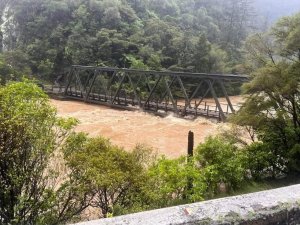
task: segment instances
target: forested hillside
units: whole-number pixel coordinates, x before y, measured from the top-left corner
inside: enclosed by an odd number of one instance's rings
[[[271,181],[277,185],[284,179],[292,179],[294,183],[300,180],[300,13],[280,19],[265,32],[259,32],[264,21],[259,19],[259,9],[271,7],[272,18],[277,18],[276,10],[281,13],[292,12],[278,5],[266,6],[267,0],[188,0],[0,0],[1,25],[0,36],[0,223],[6,225],[26,224],[49,225],[67,224],[84,218],[86,209],[90,209],[100,218],[205,200],[222,196],[257,190],[260,184]],[[36,85],[37,80],[21,79],[23,75],[52,82],[60,75],[67,72],[71,64],[77,64],[163,70],[176,70],[196,72],[241,73],[249,74],[249,81],[243,85],[244,104],[227,120],[231,123],[226,130],[208,138],[204,143],[196,143],[193,156],[183,156],[177,159],[157,156],[150,147],[139,145],[127,152],[122,147],[114,145],[104,137],[90,137],[86,134],[74,132],[74,127],[79,123],[75,118],[64,119],[59,117],[45,92]],[[202,84],[190,81],[191,85],[197,85],[194,94],[188,96],[172,95],[170,89],[177,89],[164,78],[165,87],[159,86],[160,78],[154,84],[161,88],[161,94],[169,92],[169,98],[184,102],[186,108],[196,98]],[[146,124],[144,133],[128,127],[130,135],[143,136],[150,132]],[[149,83],[155,81],[154,76],[147,84],[148,101],[154,92]],[[122,87],[120,83],[113,100],[119,98]],[[286,0],[286,4],[296,9],[296,1]],[[172,132],[172,141],[176,144],[178,136]],[[213,91],[212,82],[208,81],[213,97],[217,98]],[[88,118],[88,123],[94,126],[94,118]],[[110,115],[118,124],[123,122],[115,117]],[[165,132],[163,125],[154,128]],[[152,141],[162,143],[159,136]],[[201,93],[200,103],[207,94]],[[127,74],[123,73],[119,75],[125,80]],[[132,87],[141,93],[144,89]],[[202,129],[210,134],[214,133],[208,129]],[[93,91],[100,99],[101,93]],[[120,128],[116,125],[112,131]]]
[[[163,69],[199,72],[234,72],[235,65],[239,64],[241,57],[240,48],[250,29],[252,6],[249,0],[231,0],[227,1],[219,0],[129,0],[40,0],[14,0],[12,1],[2,1],[2,20],[0,45],[6,59],[11,65],[16,63],[20,66],[20,61],[27,65],[33,74],[38,75],[42,78],[52,80],[58,73],[62,73],[69,65],[74,64],[128,67],[159,70]]]

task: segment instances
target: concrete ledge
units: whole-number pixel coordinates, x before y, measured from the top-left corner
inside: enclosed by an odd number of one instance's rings
[[[300,184],[288,187],[238,196],[219,199],[203,202],[167,208],[144,212],[112,218],[79,223],[76,225],[207,225],[205,224],[220,225],[234,224],[253,225],[286,224],[293,225],[300,224]]]

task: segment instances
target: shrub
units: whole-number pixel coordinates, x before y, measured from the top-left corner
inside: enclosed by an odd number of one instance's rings
[[[204,143],[199,145],[196,150],[196,154],[195,158],[201,172],[200,178],[206,185],[207,189],[206,191],[208,196],[212,197],[219,192],[219,188],[221,184],[225,184],[227,188],[227,192],[238,188],[241,183],[245,178],[246,171],[244,166],[246,158],[243,156],[243,152],[236,147],[233,143],[231,143],[220,137],[208,137]]]
[[[144,181],[145,181],[145,174],[143,162],[141,158],[142,153],[138,153],[138,150],[134,151],[135,154],[127,152],[121,148],[113,145],[106,139],[101,137],[91,138],[82,133],[74,134],[68,138],[64,150],[64,155],[68,166],[76,178],[76,179],[82,181],[79,183],[84,183],[90,194],[91,202],[91,206],[101,209],[101,213],[100,217],[106,217],[110,214],[115,215],[124,212],[129,211],[137,205],[136,203]],[[117,211],[113,210],[117,206]]]
[[[55,151],[61,147],[61,143],[69,134],[70,130],[76,121],[71,119],[67,120],[61,119],[56,116],[56,112],[54,108],[50,106],[47,95],[40,90],[37,86],[27,81],[17,83],[12,83],[6,86],[0,88],[0,200],[0,224],[60,224],[67,221],[79,213],[86,205],[85,196],[78,185],[69,178],[57,186],[59,171],[49,165],[54,158]]]
[[[148,170],[149,181],[147,185],[150,185],[148,189],[148,193],[151,200],[151,204],[155,207],[162,207],[174,205],[182,203],[197,201],[203,200],[203,191],[207,188],[202,186],[205,185],[200,182],[199,176],[201,176],[200,171],[195,168],[194,163],[192,159],[188,161],[185,156],[177,159],[166,159],[164,156],[155,162]]]
[[[261,142],[255,142],[245,148],[245,153],[247,157],[246,167],[249,171],[252,178],[256,180],[264,178],[271,175],[272,173],[271,162],[270,164],[271,159],[275,157],[269,149],[268,145]]]

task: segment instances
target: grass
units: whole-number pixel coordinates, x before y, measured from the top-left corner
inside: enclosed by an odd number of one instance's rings
[[[297,184],[300,184],[300,175],[291,175],[286,177],[278,179],[268,179],[257,181],[249,181],[244,183],[239,190],[234,191],[227,195],[225,196],[232,196],[244,194],[257,192],[262,191],[279,188]],[[224,196],[217,196],[220,197],[226,197]]]

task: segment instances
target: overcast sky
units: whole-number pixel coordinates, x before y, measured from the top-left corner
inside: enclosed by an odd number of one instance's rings
[[[271,23],[275,21],[280,17],[290,15],[300,11],[300,0],[255,0],[255,4],[258,12],[266,17],[269,21]]]

